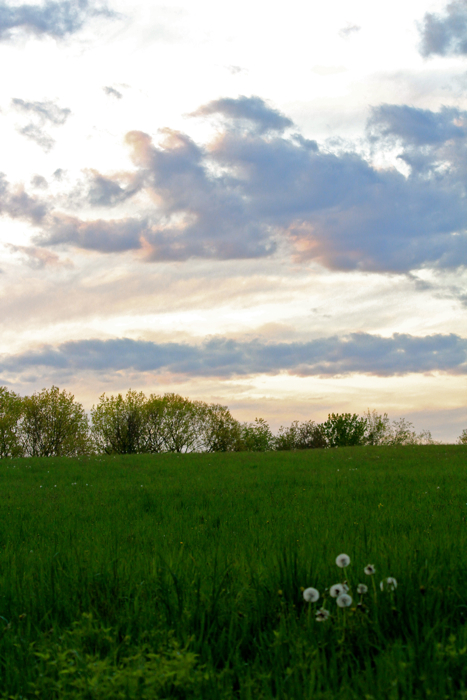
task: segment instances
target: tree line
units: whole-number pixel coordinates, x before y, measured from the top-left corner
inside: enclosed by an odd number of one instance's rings
[[[101,395],[89,415],[71,393],[54,386],[24,397],[0,386],[0,458],[27,456],[73,456],[97,454],[110,454],[216,452],[251,451],[256,452],[329,448],[345,446],[376,445],[435,444],[429,431],[415,432],[411,423],[402,418],[391,422],[387,415],[368,410],[363,416],[348,413],[330,414],[324,423],[294,421],[288,426],[281,426],[274,435],[265,419],[257,418],[252,422],[240,422],[233,417],[226,406],[188,399],[173,393],[147,395],[130,389],[125,395]],[[467,428],[459,438],[458,444],[467,444]]]

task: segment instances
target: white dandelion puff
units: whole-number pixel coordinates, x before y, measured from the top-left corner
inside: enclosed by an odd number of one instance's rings
[[[369,564],[364,568],[364,573],[367,575],[374,575],[376,571],[375,565]]]
[[[339,583],[332,586],[331,587],[329,592],[331,597],[336,598],[340,596],[341,595],[346,593],[346,591],[343,585]]]
[[[351,596],[346,593],[342,593],[337,599],[337,605],[342,608],[347,607],[348,607],[352,604],[352,600]]]
[[[323,608],[320,608],[316,613],[316,621],[321,622],[325,621],[329,618],[330,614],[328,610]]]
[[[391,577],[387,577],[387,578],[380,582],[380,588],[382,591],[385,590],[394,591],[397,587],[397,581],[395,578]]]
[[[347,567],[350,563],[350,557],[346,554],[341,554],[336,557],[336,565],[341,568],[343,568]]]
[[[303,593],[303,597],[306,602],[315,602],[319,599],[320,595],[318,590],[312,587],[310,587],[305,589]]]
[[[368,591],[368,587],[364,584],[359,584],[357,588],[357,593],[361,595],[366,594]]]

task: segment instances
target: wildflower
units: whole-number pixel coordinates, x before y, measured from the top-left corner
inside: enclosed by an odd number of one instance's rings
[[[303,593],[303,597],[306,602],[315,602],[319,599],[320,595],[317,589],[313,588],[314,587],[310,587],[306,589],[305,589]]]
[[[340,554],[336,559],[336,565],[341,568],[343,568],[347,567],[350,563],[350,561],[351,561],[349,556],[345,554]]]
[[[343,584],[336,584],[332,586],[331,585],[330,592],[331,597],[336,598],[340,596],[341,595],[346,593],[346,589],[344,588]]]
[[[392,591],[396,589],[397,587],[397,582],[395,578],[391,577],[387,577],[387,578],[380,582],[380,588],[383,592],[384,589]]]
[[[372,575],[375,574],[376,570],[375,566],[370,564],[364,568],[364,573],[368,575]]]
[[[316,613],[316,621],[321,622],[326,621],[329,617],[330,614],[328,610],[323,608],[320,608]]]
[[[364,584],[359,584],[357,588],[357,593],[361,595],[362,595],[368,592],[368,587]]]
[[[347,607],[348,607],[352,604],[352,600],[351,596],[346,593],[342,593],[337,599],[337,605],[342,608]]]

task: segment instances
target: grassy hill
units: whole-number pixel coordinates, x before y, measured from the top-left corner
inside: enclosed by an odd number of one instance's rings
[[[467,446],[437,446],[345,448],[302,452],[176,455],[1,460],[0,465],[0,698],[204,698],[332,700],[420,698],[467,698]],[[352,605],[342,610],[324,589],[347,579]],[[318,603],[305,603],[301,590],[312,585],[321,592]],[[396,591],[380,591],[380,581],[389,576],[397,578]],[[346,569],[337,568],[334,558],[344,551],[352,561]],[[314,613],[323,605],[332,615],[319,623]],[[375,577],[364,574],[367,563],[376,566]],[[357,584],[367,584],[369,593],[357,595]]]

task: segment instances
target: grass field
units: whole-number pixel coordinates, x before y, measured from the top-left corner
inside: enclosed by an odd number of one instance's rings
[[[347,448],[298,452],[29,459],[0,461],[0,698],[30,699],[211,698],[326,700],[371,700],[407,698],[467,698],[467,446]],[[326,588],[347,578],[354,603],[347,609],[338,609],[335,599],[323,596]],[[305,603],[301,588],[316,587],[322,595],[317,603]],[[379,582],[388,575],[397,578],[397,590],[380,592]],[[336,555],[345,552],[352,562],[345,570],[335,566]],[[314,614],[323,604],[331,613],[329,620],[317,622]],[[356,587],[359,582],[369,586],[360,608]],[[367,563],[377,567],[374,578],[362,572]]]

